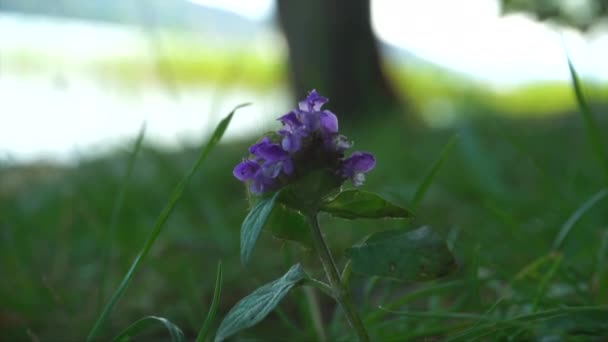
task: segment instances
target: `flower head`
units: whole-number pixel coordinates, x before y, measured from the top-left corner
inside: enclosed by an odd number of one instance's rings
[[[320,95],[313,89],[305,100],[299,102],[299,107],[278,118],[283,126],[277,132],[276,138],[272,139],[267,135],[249,147],[249,157],[234,167],[233,174],[238,180],[248,183],[251,192],[257,194],[275,190],[315,169],[322,168],[331,170],[342,181],[350,179],[355,186],[363,185],[364,174],[370,171],[375,165],[375,159],[370,153],[362,152],[355,152],[348,158],[344,159],[344,152],[353,145],[344,135],[339,134],[338,117],[330,111],[321,109],[329,100]]]

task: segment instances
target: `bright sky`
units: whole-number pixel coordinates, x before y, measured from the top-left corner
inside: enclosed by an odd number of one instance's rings
[[[583,75],[608,82],[608,35],[604,34],[586,38],[572,30],[554,28],[521,14],[501,16],[498,0],[465,0],[461,1],[445,0],[371,0],[373,29],[381,40],[404,49],[421,58],[493,83],[508,85],[537,80],[569,80],[564,54],[565,45],[578,70]],[[204,5],[227,10],[255,20],[266,20],[274,13],[274,0],[189,0]]]

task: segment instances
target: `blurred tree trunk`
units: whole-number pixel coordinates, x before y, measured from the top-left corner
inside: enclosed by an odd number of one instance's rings
[[[332,110],[341,115],[348,117],[351,122],[365,117],[370,113],[395,113],[399,108],[399,102],[383,73],[381,68],[378,48],[371,28],[370,7],[369,0],[309,0],[305,1],[287,0],[277,0],[280,25],[287,40],[289,52],[289,72],[292,90],[298,99],[303,98],[309,90],[316,89],[324,96],[329,97]]]

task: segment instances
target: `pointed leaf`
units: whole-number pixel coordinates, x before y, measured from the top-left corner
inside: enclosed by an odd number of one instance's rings
[[[577,102],[586,127],[587,134],[595,154],[602,166],[605,179],[608,183],[608,155],[602,141],[602,136],[601,129],[597,122],[593,113],[583,93],[583,90],[577,73],[569,57],[567,59],[573,87]]]
[[[218,329],[215,341],[219,342],[233,335],[241,330],[251,327],[263,320],[279,303],[292,288],[297,285],[307,277],[299,263],[290,268],[290,270],[280,278],[257,289],[249,295],[238,302],[228,313],[220,325]]]
[[[267,221],[275,205],[276,199],[279,193],[280,192],[276,192],[270,196],[260,198],[252,208],[246,217],[242,225],[240,238],[241,240],[241,261],[243,265],[247,265],[259,236]]]
[[[136,336],[144,331],[149,329],[154,328],[159,324],[162,324],[167,330],[171,338],[170,341],[175,342],[181,342],[186,341],[183,333],[181,329],[177,326],[165,318],[153,316],[147,316],[137,321],[132,324],[112,340],[115,342],[120,342],[131,341],[134,336]]]
[[[223,279],[222,272],[222,265],[219,260],[216,277],[215,288],[212,302],[209,311],[205,320],[199,332],[195,342],[201,342],[205,341],[206,337],[210,330],[211,324],[214,320],[217,312],[217,308],[219,304],[219,300],[221,293],[222,283]]]
[[[455,267],[455,261],[444,240],[436,233],[426,226],[412,231],[395,230],[382,232],[373,235],[363,244],[349,248],[346,252],[347,256],[351,258],[353,271],[369,275],[409,281],[431,280],[445,275]]]
[[[312,249],[312,239],[307,221],[303,215],[296,211],[288,208],[281,204],[276,204],[266,225],[266,229],[277,238],[294,242],[308,249]]]
[[[414,216],[409,210],[391,203],[374,193],[358,190],[345,190],[329,201],[322,205],[321,210],[329,213],[334,216],[348,219],[365,218],[404,218]]]

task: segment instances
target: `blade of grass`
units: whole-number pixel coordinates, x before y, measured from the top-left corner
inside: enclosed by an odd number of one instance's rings
[[[608,229],[603,233],[601,244],[598,250],[596,268],[596,273],[598,281],[596,298],[598,303],[608,302],[608,280],[606,263],[606,259],[608,256]]]
[[[412,202],[412,210],[415,211],[422,200],[433,180],[436,176],[438,172],[449,153],[456,141],[457,136],[453,135],[448,141],[440,153],[439,157],[436,159],[418,187],[414,195]]]
[[[406,294],[403,296],[394,300],[389,304],[381,309],[373,312],[364,319],[365,324],[370,325],[382,318],[393,309],[401,306],[411,301],[422,297],[428,295],[467,285],[469,283],[464,280],[453,280],[455,281],[446,282],[428,286],[418,289]]]
[[[222,265],[219,260],[216,277],[215,288],[213,296],[213,299],[206,318],[201,328],[195,341],[198,342],[203,342],[208,334],[212,323],[216,316],[220,298],[223,278],[222,271]]]
[[[171,213],[177,204],[186,187],[207,156],[219,141],[226,130],[236,110],[250,104],[241,104],[233,109],[231,113],[220,122],[211,136],[208,142],[201,152],[198,159],[187,175],[180,181],[174,189],[167,203],[158,217],[141,250],[137,255],[123,279],[98,318],[88,336],[87,341],[92,341],[98,335],[99,331],[114,307],[123,294],[143,260],[147,255]]]
[[[141,127],[137,137],[131,154],[128,161],[127,168],[124,175],[122,184],[117,197],[114,203],[112,210],[106,238],[106,245],[104,249],[105,254],[102,258],[102,262],[97,305],[98,310],[100,309],[104,298],[105,290],[105,286],[107,282],[108,269],[113,249],[113,242],[120,212],[123,206],[127,188],[129,184],[134,167],[136,159],[140,151],[145,134],[146,126],[145,121]]]
[[[598,159],[602,166],[606,182],[608,183],[608,155],[602,143],[600,131],[592,112],[584,96],[578,75],[568,55],[567,57],[568,67],[571,75],[572,85],[576,98],[579,107],[584,121],[590,143]]]
[[[604,188],[595,194],[580,206],[568,219],[564,224],[560,230],[554,241],[553,246],[553,250],[556,251],[560,250],[567,236],[571,230],[584,214],[592,208],[600,201],[605,198],[608,194],[608,188]]]
[[[559,269],[563,260],[563,256],[561,254],[557,254],[552,256],[552,258],[554,261],[549,270],[545,274],[539,283],[537,294],[535,297],[532,308],[532,313],[536,312],[539,306],[541,301],[544,297],[546,293],[549,282],[552,280]]]
[[[168,320],[164,318],[155,316],[147,316],[135,322],[128,327],[112,340],[114,342],[120,342],[131,341],[133,337],[137,335],[150,328],[154,327],[159,323],[165,326],[171,337],[170,341],[175,342],[186,342],[184,335],[182,331],[179,327]]]

